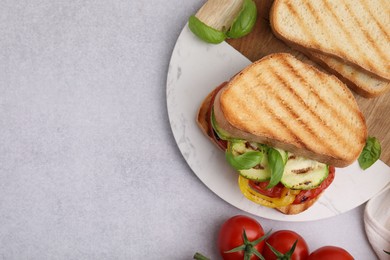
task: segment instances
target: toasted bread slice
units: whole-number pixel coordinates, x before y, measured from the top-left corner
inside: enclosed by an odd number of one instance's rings
[[[359,95],[368,98],[372,98],[377,97],[390,91],[390,80],[385,79],[365,70],[365,69],[353,64],[345,62],[345,61],[339,58],[314,51],[308,49],[298,45],[289,43],[291,47],[303,53],[327,71],[335,75],[342,81],[352,90]]]
[[[286,150],[305,157],[338,167],[346,167],[355,161],[363,149],[367,135],[367,129],[364,117],[359,109],[355,99],[349,89],[336,77],[320,71],[314,67],[300,61],[291,55],[284,53],[278,53],[269,55],[247,67],[229,81],[227,85],[217,94],[214,103],[215,118],[219,126],[228,132],[234,137],[265,144]]]
[[[335,0],[313,1],[285,0],[275,0],[270,13],[270,18],[271,26],[276,36],[287,42],[290,42],[326,54],[330,54],[357,65],[377,75],[390,80],[390,1],[372,0],[368,1],[362,0]]]
[[[312,59],[323,67],[328,71],[336,75],[340,79],[351,89],[356,93],[364,97],[368,98],[372,98],[377,97],[389,91],[390,91],[390,80],[388,80],[368,72],[360,67],[355,65],[349,64],[338,58],[327,55],[311,51],[306,54]]]

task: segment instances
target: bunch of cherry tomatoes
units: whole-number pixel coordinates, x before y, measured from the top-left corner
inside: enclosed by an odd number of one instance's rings
[[[306,242],[303,237],[291,230],[283,230],[265,233],[260,223],[254,219],[243,215],[237,215],[224,222],[220,229],[217,242],[219,251],[224,260],[250,260],[259,259],[272,260],[276,259],[285,260],[291,259],[292,260],[353,260],[354,258],[343,248],[332,246],[324,246],[310,253]],[[201,260],[209,259],[196,252],[194,259]]]

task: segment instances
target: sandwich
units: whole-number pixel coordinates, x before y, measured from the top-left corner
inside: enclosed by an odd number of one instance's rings
[[[339,1],[335,0],[313,1],[279,0],[275,0],[270,11],[270,22],[274,35],[293,48],[302,52],[330,72],[336,75],[349,87],[361,96],[370,98],[379,96],[390,91],[390,2],[377,0],[368,1],[360,0],[345,0]]]
[[[238,186],[245,197],[263,206],[274,208],[285,214],[297,214],[312,206],[319,197],[332,182],[335,175],[335,167],[345,167],[356,161],[364,146],[368,135],[365,120],[350,90],[335,76],[327,74],[287,53],[275,53],[256,61],[216,88],[204,99],[198,111],[197,122],[204,134],[225,153],[227,161],[238,172]]]
[[[335,75],[342,81],[352,90],[359,95],[366,98],[373,98],[378,97],[390,91],[390,80],[383,78],[368,72],[362,68],[352,64],[350,64],[339,58],[334,57],[324,54],[312,51],[309,51],[302,48],[296,48],[307,55],[310,59],[314,61],[326,70],[331,73]]]

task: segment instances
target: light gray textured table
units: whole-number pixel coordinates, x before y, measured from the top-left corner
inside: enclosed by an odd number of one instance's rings
[[[197,250],[215,259],[219,258],[214,243],[218,228],[225,219],[236,214],[245,214],[222,200],[201,183],[187,165],[176,145],[170,128],[166,106],[166,78],[170,56],[177,38],[188,17],[202,5],[202,1],[145,1],[35,0],[0,0],[0,259],[190,259]],[[337,217],[313,222],[295,223],[273,221],[256,217],[266,230],[292,229],[304,236],[312,249],[331,244],[346,248],[358,259],[376,259],[364,233],[363,220],[364,205]]]

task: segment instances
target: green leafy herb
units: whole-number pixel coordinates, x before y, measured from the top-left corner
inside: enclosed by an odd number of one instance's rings
[[[239,14],[238,15],[235,19],[231,27],[227,33],[228,38],[239,38],[244,36],[251,32],[256,22],[257,16],[257,10],[256,5],[253,0],[244,0],[243,6]]]
[[[266,188],[268,189],[273,187],[277,185],[280,181],[283,175],[285,165],[282,157],[278,150],[277,150],[273,148],[269,148],[268,153],[268,164],[271,174],[271,176],[270,181]]]
[[[193,15],[189,17],[188,25],[189,27],[192,32],[198,37],[204,41],[210,43],[216,44],[220,43],[225,40],[226,36],[224,32],[220,31],[217,30],[209,26],[201,21],[194,15]]]
[[[358,159],[359,164],[362,169],[364,170],[368,168],[372,165],[380,158],[381,152],[381,146],[377,138],[373,137],[368,137],[366,144]]]
[[[249,151],[239,155],[234,156],[231,150],[227,150],[225,155],[227,160],[234,169],[239,170],[249,169],[257,165],[261,162],[263,157],[263,153],[259,151]]]

